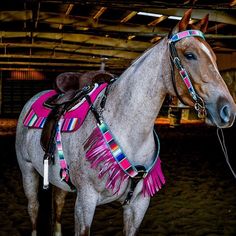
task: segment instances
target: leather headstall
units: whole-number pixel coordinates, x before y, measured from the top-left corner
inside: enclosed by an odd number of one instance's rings
[[[186,105],[182,98],[179,94],[177,89],[174,70],[174,66],[175,66],[188,90],[190,95],[194,102],[194,107],[198,114],[199,119],[200,118],[205,118],[206,116],[206,109],[204,101],[197,93],[186,70],[182,64],[177,52],[175,45],[175,43],[186,37],[200,37],[205,40],[204,36],[202,32],[198,30],[187,30],[175,34],[170,36],[169,39],[169,46],[171,65],[172,66],[171,71],[171,75],[173,87],[177,97],[181,102],[182,103]]]

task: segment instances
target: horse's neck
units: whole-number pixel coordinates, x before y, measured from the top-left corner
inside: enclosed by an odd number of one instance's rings
[[[106,120],[106,113],[109,118],[109,123],[113,126],[112,128],[118,135],[121,131],[128,135],[132,135],[132,140],[137,144],[142,142],[146,139],[151,138],[155,119],[159,112],[167,91],[164,80],[169,76],[168,73],[169,63],[168,65],[167,43],[165,39],[145,53],[137,60],[124,72],[116,83],[112,86],[106,106],[106,110],[104,114]],[[127,135],[126,139],[130,139]],[[130,143],[131,140],[126,140]]]

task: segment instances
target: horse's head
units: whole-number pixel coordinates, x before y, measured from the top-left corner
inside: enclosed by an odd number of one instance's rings
[[[206,31],[208,23],[208,15],[201,20],[195,25],[189,23],[192,10],[188,10],[180,21],[170,34],[170,51],[172,63],[175,67],[175,73],[173,73],[175,80],[173,82],[177,95],[184,103],[195,107],[199,114],[204,113],[206,108],[206,122],[209,124],[215,125],[222,128],[231,126],[234,121],[236,110],[236,106],[223,79],[220,74],[217,67],[215,54],[209,45],[204,39],[203,33]]]

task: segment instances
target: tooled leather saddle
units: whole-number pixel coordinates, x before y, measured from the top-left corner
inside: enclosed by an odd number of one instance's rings
[[[109,83],[112,78],[113,80],[114,75],[109,73],[104,70],[100,70],[96,71],[92,71],[84,73],[68,72],[63,73],[58,76],[55,81],[55,90],[58,92],[44,102],[44,106],[50,108],[51,110],[44,124],[41,136],[41,145],[45,153],[45,158],[51,158],[54,152],[55,145],[55,140],[56,130],[60,117],[68,111],[86,96],[93,88],[95,83],[99,84],[104,83]]]

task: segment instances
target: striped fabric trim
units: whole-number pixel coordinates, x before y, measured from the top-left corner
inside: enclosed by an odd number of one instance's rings
[[[138,172],[135,167],[131,164],[126,156],[120,147],[114,139],[113,136],[109,130],[108,126],[103,122],[104,123],[98,124],[98,126],[109,147],[112,154],[116,161],[125,173],[129,175],[131,177],[135,177],[138,173]]]
[[[61,170],[60,175],[61,173],[61,181],[63,181],[68,182],[70,177],[69,176],[69,171],[68,166],[64,157],[64,154],[62,146],[61,137],[61,132],[60,132],[63,119],[60,119],[58,123],[56,137],[56,143],[58,154],[59,159],[60,163]]]
[[[75,130],[78,124],[79,126],[80,122],[80,119],[78,118],[67,118],[69,119],[65,119],[62,126],[62,131],[65,132],[69,132]]]
[[[44,125],[47,117],[49,114],[51,110],[43,105],[46,100],[57,93],[56,92],[55,90],[50,90],[38,98],[32,105],[29,111],[25,117],[23,122],[24,126],[32,128],[43,128]],[[64,132],[71,132],[75,131],[79,129],[83,123],[89,111],[89,105],[84,97],[80,102],[78,102],[75,106],[65,113],[61,131]],[[94,102],[101,92],[107,87],[107,83],[105,83],[100,85],[96,84],[95,85],[93,89],[89,94],[90,98],[91,98],[92,102]]]
[[[33,109],[30,109],[30,110],[26,116],[25,120],[23,122],[24,126],[38,128],[43,128],[44,124],[46,120],[46,117],[38,117],[36,113],[35,113]]]
[[[183,67],[183,69],[179,71],[179,73],[188,89],[189,92],[192,96],[195,101],[197,98],[196,93],[189,77],[187,72]]]
[[[136,177],[138,173],[136,167],[131,164],[128,160],[123,151],[119,148],[118,144],[113,138],[113,136],[108,127],[105,123],[100,124],[102,125],[97,124],[97,125],[87,139],[84,144],[85,156],[88,161],[92,169],[98,169],[98,178],[107,178],[105,187],[112,190],[114,194],[118,193],[123,183],[129,178]],[[145,176],[142,176],[143,180],[143,186],[142,188],[143,196],[152,196],[161,189],[163,184],[165,184],[165,178],[162,171],[161,166],[161,162],[159,157],[160,145],[158,137],[156,133],[154,132],[157,150],[154,157],[155,159],[149,168],[145,168],[146,172]],[[127,173],[127,169],[131,169],[133,171],[131,173]]]
[[[205,40],[204,34],[201,31],[197,30],[185,30],[187,31],[183,31],[175,34],[171,37],[170,41],[172,42],[176,42],[184,38],[193,36],[198,37],[200,37]]]

